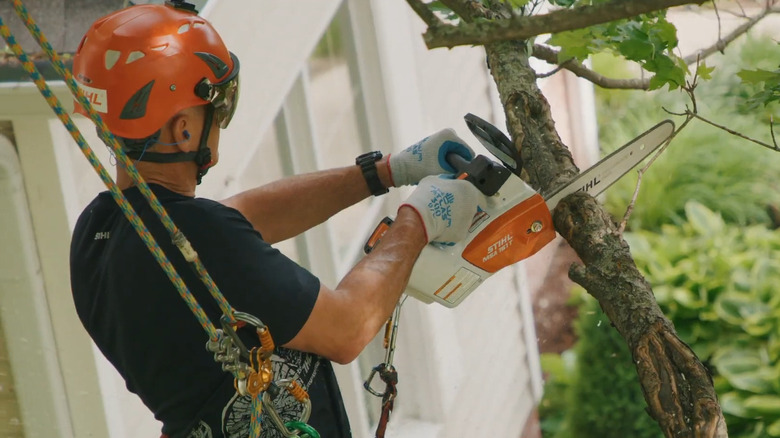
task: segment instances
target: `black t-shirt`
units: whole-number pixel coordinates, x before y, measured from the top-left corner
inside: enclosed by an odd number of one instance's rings
[[[251,414],[251,398],[236,394],[231,374],[222,370],[206,347],[207,334],[108,192],[102,192],[84,210],[75,227],[71,247],[71,282],[75,306],[82,323],[102,352],[125,379],[128,389],[137,394],[163,425],[163,433],[173,438],[244,438],[248,436]],[[175,223],[190,241],[211,276],[233,309],[255,315],[267,325],[277,346],[285,344],[295,336],[309,317],[319,291],[318,279],[265,242],[261,236],[239,212],[214,201],[180,195],[157,185],[151,185],[153,190]],[[277,347],[274,359],[274,379],[297,378],[310,395],[313,410],[309,422],[324,437],[350,437],[350,429],[335,376],[329,361],[316,355]],[[159,220],[136,188],[129,188],[125,194],[214,325],[219,328],[220,309],[169,237]],[[297,419],[301,406],[284,391],[276,400],[277,410],[285,421]],[[281,437],[264,413],[262,438]],[[249,333],[244,338],[250,348],[259,342]]]

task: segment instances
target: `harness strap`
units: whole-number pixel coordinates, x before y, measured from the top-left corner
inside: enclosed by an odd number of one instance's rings
[[[384,438],[386,430],[394,404],[397,393],[398,374],[395,368],[391,365],[379,364],[373,370],[377,372],[380,378],[386,385],[385,391],[382,395],[382,407],[380,417],[375,434],[375,438]]]

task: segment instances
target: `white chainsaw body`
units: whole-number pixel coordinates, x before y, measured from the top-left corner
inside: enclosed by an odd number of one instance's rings
[[[545,238],[552,238],[555,234],[549,212],[541,196],[513,173],[496,194],[487,198],[487,208],[476,216],[465,240],[451,245],[432,243],[425,246],[414,267],[405,293],[426,303],[437,302],[448,307],[454,307],[461,303],[472,291],[495,272],[538,251],[548,241],[539,242]],[[529,204],[541,205],[539,209],[528,208]],[[536,217],[527,212],[536,212]]]

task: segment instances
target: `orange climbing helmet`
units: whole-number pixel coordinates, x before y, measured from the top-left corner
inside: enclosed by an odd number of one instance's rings
[[[237,57],[228,51],[222,40],[210,23],[192,11],[165,5],[134,5],[101,18],[93,24],[82,39],[73,60],[73,74],[89,101],[115,135],[126,138],[139,139],[153,135],[172,117],[184,108],[211,103],[219,126],[224,129],[231,120],[237,104],[239,63]],[[89,115],[77,102],[75,112]]]

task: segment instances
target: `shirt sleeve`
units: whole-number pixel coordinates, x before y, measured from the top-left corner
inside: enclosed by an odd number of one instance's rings
[[[224,296],[235,310],[248,313],[259,318],[269,329],[277,346],[286,344],[299,332],[309,317],[317,298],[320,286],[318,278],[263,240],[261,234],[257,232],[241,213],[236,210],[215,202],[210,201],[199,206],[200,211],[190,212],[198,218],[189,222],[193,229],[185,229],[183,224],[181,229],[191,241],[208,271]]]

